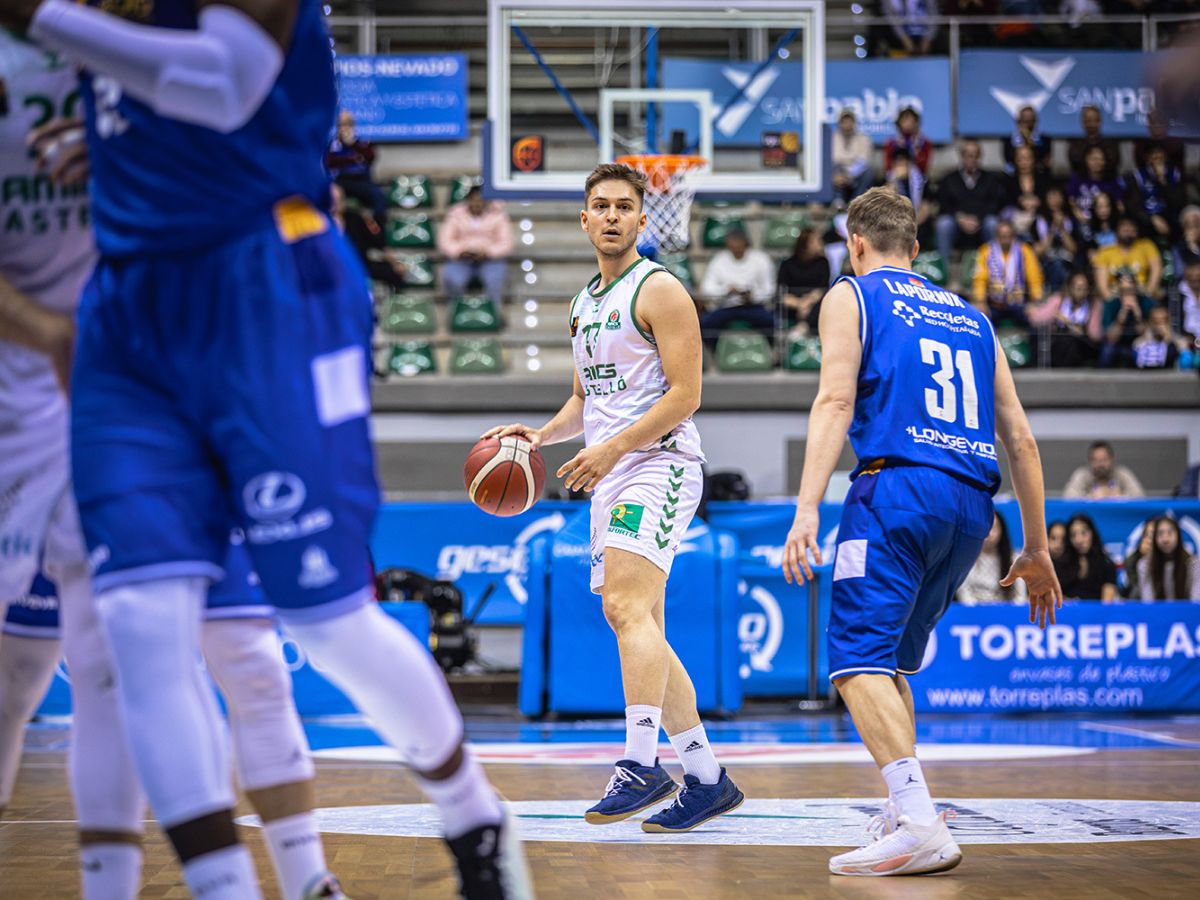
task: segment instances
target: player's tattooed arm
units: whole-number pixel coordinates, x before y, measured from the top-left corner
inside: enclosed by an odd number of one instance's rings
[[[997,343],[995,385],[997,434],[1008,455],[1012,479],[1020,510],[1025,546],[1000,584],[1007,587],[1019,577],[1026,582],[1030,606],[1030,623],[1035,622],[1043,628],[1055,622],[1055,613],[1062,605],[1062,592],[1049,554],[1044,512],[1044,482],[1039,450],[1026,415],[1020,402],[1006,358]]]
[[[818,509],[845,442],[853,417],[862,352],[858,305],[850,283],[840,282],[830,289],[822,304],[819,321],[822,356],[818,394],[810,412],[804,466],[794,521],[784,546],[783,570],[786,580],[799,584],[813,577],[808,555],[818,564],[822,563],[818,540]]]

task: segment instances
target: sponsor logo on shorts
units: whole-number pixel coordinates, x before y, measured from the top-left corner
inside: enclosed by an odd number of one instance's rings
[[[303,538],[328,529],[333,525],[333,514],[327,509],[322,507],[306,513],[297,519],[291,519],[279,522],[270,522],[251,525],[245,530],[246,539],[252,544],[262,545]]]
[[[34,541],[30,535],[18,533],[0,534],[0,558],[11,559],[26,557],[33,555]]]
[[[610,519],[608,527],[609,532],[637,538],[641,527],[641,523],[645,508],[642,504],[626,503],[619,503],[610,510]]]
[[[248,516],[260,521],[277,521],[289,518],[300,509],[306,499],[306,488],[303,481],[291,472],[269,471],[256,476],[247,483],[243,491],[243,500]]]
[[[316,589],[329,585],[338,578],[339,572],[332,564],[324,550],[316,546],[309,546],[303,552],[301,558],[301,570],[298,582],[300,587],[308,589]]]

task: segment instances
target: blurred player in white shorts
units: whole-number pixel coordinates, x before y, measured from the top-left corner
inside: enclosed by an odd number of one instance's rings
[[[645,176],[621,164],[598,166],[587,179],[581,225],[595,249],[600,273],[572,300],[569,319],[575,367],[572,397],[540,430],[519,424],[491,429],[486,436],[522,435],[536,446],[567,441],[583,433],[586,447],[558,471],[567,488],[591,492],[591,589],[602,596],[604,615],[617,636],[626,704],[626,747],[603,798],[585,814],[593,825],[619,822],[674,796],[680,788],[657,761],[658,731],[663,726],[685,770],[685,786],[674,803],[641,823],[646,832],[686,832],[742,804],[743,796],[716,760],[699,717],[691,679],[664,637],[664,591],[676,551],[698,507],[703,487],[703,456],[698,431],[691,417],[700,404],[702,349],[698,319],[689,293],[663,267],[638,255],[637,238],[645,228]]]

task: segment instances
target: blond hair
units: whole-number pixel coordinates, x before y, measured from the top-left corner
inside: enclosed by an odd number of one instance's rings
[[[911,253],[915,244],[917,229],[915,212],[911,201],[887,187],[873,187],[854,199],[849,205],[846,226],[847,233],[860,235],[877,253],[904,255]]]

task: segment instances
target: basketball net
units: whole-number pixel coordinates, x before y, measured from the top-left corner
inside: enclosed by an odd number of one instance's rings
[[[644,207],[647,218],[647,226],[640,242],[642,246],[648,245],[658,252],[671,253],[685,249],[689,243],[689,225],[690,211],[696,191],[695,174],[707,168],[708,160],[701,156],[670,154],[621,155],[615,161],[642,172],[647,178]]]

